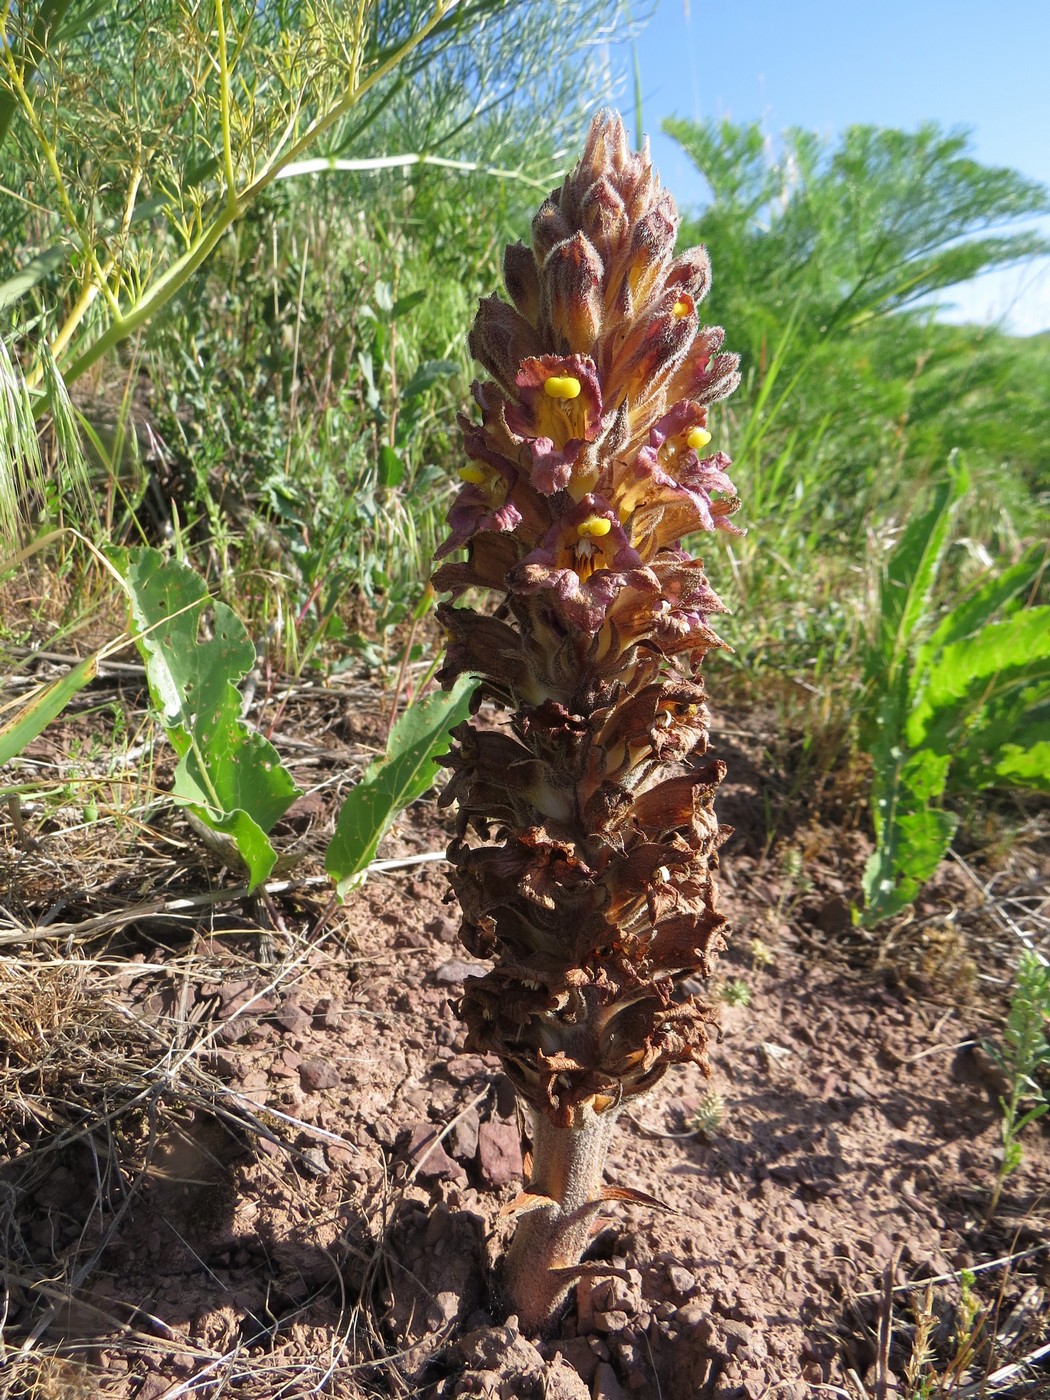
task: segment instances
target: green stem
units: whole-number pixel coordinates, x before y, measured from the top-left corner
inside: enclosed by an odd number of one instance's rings
[[[562,1128],[540,1113],[534,1113],[533,1132],[534,1167],[528,1192],[549,1198],[550,1204],[537,1206],[522,1216],[502,1265],[502,1283],[510,1310],[517,1314],[523,1332],[534,1334],[552,1325],[574,1280],[574,1272],[589,1242],[602,1197],[603,1167],[616,1122],[616,1110],[596,1115],[588,1109],[581,1127]]]
[[[133,335],[177,294],[208,257],[225,233],[262,191],[272,183],[286,166],[300,157],[304,151],[352,110],[371,89],[379,83],[431,34],[453,5],[454,0],[437,0],[431,18],[388,59],[362,81],[352,81],[350,91],[286,150],[276,152],[261,173],[239,193],[229,186],[222,205],[196,241],[149,289],[127,313],[116,317],[107,329],[77,358],[64,375],[66,384],[74,382],[120,342]],[[46,412],[46,402],[41,401],[40,412]],[[38,379],[40,375],[35,371],[27,378]]]
[[[60,24],[70,4],[70,0],[44,0],[37,13],[30,38],[22,45],[12,44],[11,60],[20,67],[22,80],[24,85],[39,66],[39,61],[43,56],[47,39],[56,26]],[[18,95],[14,88],[0,88],[0,148],[2,146],[19,105]],[[7,45],[6,22],[10,7],[9,3],[5,5],[4,20],[0,28],[0,44]]]

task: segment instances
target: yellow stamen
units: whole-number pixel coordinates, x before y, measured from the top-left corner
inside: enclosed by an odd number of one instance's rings
[[[573,376],[551,376],[545,380],[543,388],[546,395],[552,398],[564,400],[571,400],[576,398],[580,395],[582,387],[581,382]]]
[[[607,517],[591,516],[586,519],[577,526],[577,533],[579,538],[592,537],[603,537],[610,532],[612,523]]]
[[[458,475],[462,481],[472,484],[481,484],[487,480],[487,473],[484,468],[476,464],[469,464],[459,468]]]
[[[712,434],[704,428],[697,426],[690,431],[687,438],[687,445],[694,450],[699,450],[710,444]]]
[[[690,303],[682,300],[678,300],[673,304],[672,313],[675,319],[681,319],[687,315],[692,310]]]

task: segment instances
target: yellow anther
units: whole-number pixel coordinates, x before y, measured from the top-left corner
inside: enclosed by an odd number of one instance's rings
[[[687,438],[687,443],[690,448],[694,450],[699,450],[707,446],[710,442],[712,437],[711,433],[704,428],[697,426],[690,431]]]
[[[548,397],[564,400],[573,400],[579,396],[582,388],[581,383],[578,379],[572,376],[551,376],[544,381],[544,391]]]
[[[672,313],[675,319],[681,319],[687,315],[692,310],[690,303],[682,300],[678,300],[673,304]]]
[[[476,464],[469,464],[459,468],[458,475],[462,481],[472,484],[481,484],[485,482],[487,478],[487,474],[484,468]]]
[[[607,517],[591,516],[586,519],[577,526],[577,533],[579,538],[594,537],[602,537],[608,534],[613,524]]]

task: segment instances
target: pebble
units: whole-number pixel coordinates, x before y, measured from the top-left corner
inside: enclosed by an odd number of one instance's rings
[[[523,1171],[523,1162],[520,1135],[516,1124],[492,1121],[479,1125],[477,1146],[480,1169],[483,1178],[491,1187],[498,1188],[521,1178]]]
[[[596,1370],[592,1390],[592,1400],[627,1400],[627,1392],[617,1378],[612,1366],[605,1362],[600,1362]]]
[[[628,1324],[628,1314],[618,1308],[606,1311],[595,1311],[593,1318],[594,1325],[597,1330],[604,1333],[621,1332]]]
[[[450,959],[439,966],[434,973],[434,980],[441,985],[454,985],[461,984],[470,979],[484,976],[489,969],[485,964],[465,961],[460,959]]]
[[[299,1068],[300,1085],[305,1092],[313,1092],[336,1087],[340,1082],[340,1076],[337,1070],[327,1061],[316,1059],[309,1059],[302,1062]]]
[[[690,1271],[678,1265],[670,1265],[667,1271],[668,1280],[673,1290],[680,1295],[686,1295],[695,1285],[695,1277]]]
[[[458,1118],[452,1127],[448,1137],[449,1147],[452,1155],[462,1162],[472,1161],[478,1149],[480,1121],[477,1109],[467,1108]]]
[[[466,1175],[461,1166],[448,1155],[441,1143],[437,1141],[438,1129],[430,1123],[415,1123],[409,1129],[405,1154],[419,1177],[426,1179],[447,1179],[466,1184]]]

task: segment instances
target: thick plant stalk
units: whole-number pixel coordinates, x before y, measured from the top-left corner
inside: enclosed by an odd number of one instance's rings
[[[534,217],[531,244],[508,247],[503,272],[510,304],[495,296],[482,301],[471,336],[471,350],[492,378],[473,386],[481,421],[460,420],[467,457],[440,557],[466,547],[466,561],[444,563],[433,584],[453,597],[438,610],[448,636],[442,683],[472,672],[481,679],[475,702],[492,701],[498,723],[468,721],[456,730],[443,802],[458,804],[458,833],[450,848],[451,884],[462,908],[461,939],[471,952],[494,961],[490,973],[470,982],[460,1006],[472,1049],[498,1054],[534,1120],[533,1174],[515,1205],[521,1216],[502,1271],[508,1303],[528,1330],[551,1323],[575,1274],[602,1199],[632,1193],[602,1184],[602,1165],[620,1105],[653,1086],[673,1063],[704,1062],[710,1009],[680,989],[687,976],[706,976],[727,931],[716,901],[718,827],[712,799],[725,767],[707,756],[708,724],[700,666],[705,652],[723,645],[708,620],[724,608],[681,540],[697,531],[729,530],[737,503],[721,451],[708,455],[707,407],[737,384],[737,357],[720,353],[723,331],[700,325],[698,306],[708,286],[709,264],[703,248],[673,257],[678,214],[643,153],[631,154],[618,116],[596,117],[580,164]],[[455,605],[468,590],[487,590],[495,609]]]

